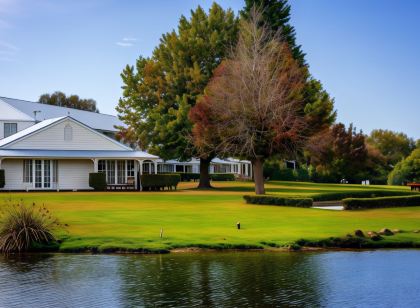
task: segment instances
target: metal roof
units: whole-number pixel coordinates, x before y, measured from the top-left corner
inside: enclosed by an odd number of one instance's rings
[[[55,118],[46,120],[38,123],[29,127],[10,136],[0,140],[0,147],[15,141],[43,128],[48,126],[65,118],[66,117],[58,117],[60,118]]]
[[[126,126],[115,116],[70,108],[51,105],[4,97],[0,97],[0,100],[8,104],[26,115],[35,121],[42,121],[48,119],[66,116],[70,116],[75,119],[97,130],[110,131],[114,132],[117,131],[114,126]],[[41,111],[36,113],[36,119],[35,116],[34,111]],[[1,114],[0,119],[1,121]]]
[[[79,159],[86,158],[121,159],[158,159],[158,157],[142,151],[103,151],[81,150],[30,150],[0,149],[0,158],[58,158]]]

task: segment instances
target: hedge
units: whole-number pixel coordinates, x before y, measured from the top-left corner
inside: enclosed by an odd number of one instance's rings
[[[96,191],[105,191],[107,187],[106,174],[101,172],[102,173],[89,173],[89,186],[93,188]]]
[[[176,189],[179,182],[180,182],[181,178],[179,174],[145,174],[141,175],[141,182],[142,190],[162,190],[166,188],[169,189]]]
[[[373,190],[367,189],[364,191],[356,191],[340,192],[324,193],[318,194],[311,196],[314,201],[330,201],[341,200],[347,198],[373,198],[378,197],[399,196],[420,195],[419,193],[407,191],[406,192],[402,191],[378,190]]]
[[[0,188],[3,188],[5,185],[5,170],[1,169],[0,170]]]
[[[198,173],[178,173],[182,182],[188,182],[192,180],[195,181],[200,179],[200,174]]]
[[[210,174],[210,179],[214,181],[233,181],[235,180],[235,176],[234,174],[226,173],[218,173],[216,174]]]
[[[403,207],[416,206],[420,206],[420,195],[412,195],[410,196],[399,196],[389,197],[367,198],[348,198],[343,200],[342,203],[345,210],[364,209],[384,208],[393,207]]]
[[[245,195],[243,197],[248,204],[257,204],[268,205],[285,206],[302,207],[307,208],[312,207],[313,201],[311,198],[288,198],[273,196],[264,195],[264,196]]]

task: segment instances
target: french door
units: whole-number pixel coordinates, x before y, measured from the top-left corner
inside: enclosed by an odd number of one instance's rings
[[[34,160],[34,187],[37,188],[52,188],[52,181],[56,167],[54,163],[56,161],[48,160]]]

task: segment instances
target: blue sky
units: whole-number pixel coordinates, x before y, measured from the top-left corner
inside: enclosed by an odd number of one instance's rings
[[[175,0],[136,1],[96,0],[0,0],[0,95],[36,101],[40,94],[60,90],[68,94],[77,94],[82,97],[95,99],[101,112],[116,114],[114,109],[121,94],[121,80],[119,75],[126,64],[134,64],[139,55],[149,56],[159,41],[161,34],[175,28],[181,14],[188,15],[191,8],[201,5],[207,9],[213,1]],[[420,1],[412,0],[393,1],[389,0],[360,0],[346,1],[324,0],[291,0],[292,10],[292,23],[296,29],[298,43],[302,45],[313,75],[322,81],[325,87],[334,98],[339,122],[352,123],[368,134],[373,128],[382,128],[405,132],[411,137],[420,138],[420,19]],[[243,7],[243,0],[219,0],[220,5],[237,11]]]

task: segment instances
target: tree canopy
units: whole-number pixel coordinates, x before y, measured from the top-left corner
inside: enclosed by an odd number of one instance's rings
[[[388,169],[392,169],[397,163],[406,157],[412,152],[416,145],[413,139],[409,138],[406,134],[402,133],[394,132],[390,130],[377,129],[373,130],[367,139],[367,142],[378,149],[385,158]]]
[[[347,129],[343,123],[339,123],[334,125],[323,133],[318,135],[312,139],[308,146],[311,158],[311,165],[313,166],[312,175],[314,180],[333,182],[339,182],[342,178],[354,183],[365,179],[366,174],[365,171],[368,161],[368,150],[365,144],[365,135],[361,132],[357,132],[351,123]]]
[[[393,185],[400,185],[406,182],[420,182],[420,148],[417,148],[407,157],[403,160],[397,163],[395,167],[391,172],[388,177],[388,184]]]
[[[38,101],[41,103],[46,104],[77,109],[82,110],[94,112],[99,112],[96,101],[92,99],[82,99],[77,95],[73,95],[67,96],[62,91],[57,91],[51,94],[44,94],[40,96]]]
[[[284,41],[287,42],[294,58],[298,61],[301,66],[305,65],[305,55],[302,50],[300,45],[297,45],[296,40],[296,35],[294,27],[290,23],[290,12],[291,8],[287,0],[245,0],[245,6],[240,15],[245,18],[249,18],[252,10],[254,7],[257,9],[262,11],[262,15],[261,22],[263,22],[274,32],[280,31]]]
[[[261,194],[265,193],[262,165],[265,159],[279,152],[286,152],[290,153],[302,146],[304,140],[305,116],[303,112],[302,97],[302,91],[304,84],[304,71],[293,57],[290,51],[288,44],[272,32],[261,20],[261,14],[255,7],[249,19],[241,20],[241,28],[237,46],[232,55],[220,65],[206,89],[205,95],[193,109],[192,114],[197,112],[201,115],[195,124],[198,130],[193,130],[197,145],[203,144],[216,148],[216,152],[226,156],[242,157],[251,160],[253,164],[256,193]]]
[[[191,12],[191,18],[182,16],[178,25],[178,29],[163,35],[158,45],[150,58],[141,57],[137,60],[136,67],[127,66],[121,74],[124,83],[123,90],[123,96],[120,100],[117,109],[120,119],[126,123],[132,130],[129,135],[136,139],[140,147],[165,159],[186,159],[196,154],[190,138],[192,124],[188,117],[189,109],[195,105],[197,98],[203,94],[204,89],[212,75],[214,69],[221,63],[230,47],[237,40],[237,19],[231,9],[223,10],[218,4],[214,3],[207,14],[200,6]]]

